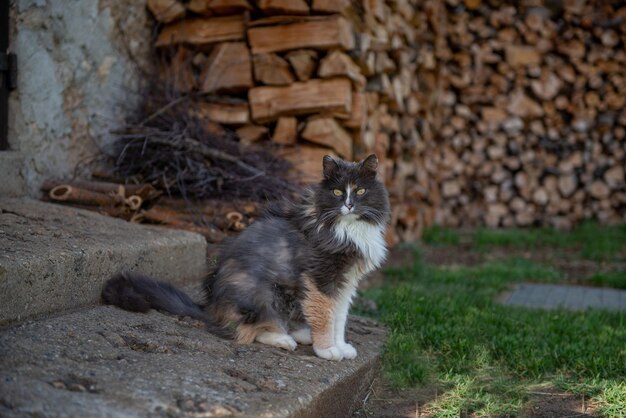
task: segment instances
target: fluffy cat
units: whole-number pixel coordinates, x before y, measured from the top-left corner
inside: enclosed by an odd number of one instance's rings
[[[345,340],[345,327],[349,308],[359,282],[364,275],[380,266],[387,255],[384,234],[390,211],[387,191],[375,177],[379,162],[374,154],[359,163],[352,163],[326,156],[323,160],[323,181],[306,191],[298,203],[285,202],[269,207],[265,215],[240,234],[222,245],[216,268],[204,281],[205,305],[197,305],[186,294],[170,285],[137,274],[125,273],[109,279],[103,291],[104,302],[130,310],[144,312],[152,308],[204,320],[210,332],[224,337],[231,336],[238,342],[246,344],[256,341],[289,350],[295,350],[298,344],[312,344],[317,356],[331,360],[351,359],[357,356],[355,348]]]

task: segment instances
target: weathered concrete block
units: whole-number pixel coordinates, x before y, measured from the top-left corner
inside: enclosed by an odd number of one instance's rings
[[[113,274],[122,270],[139,271],[180,284],[201,280],[207,271],[206,242],[201,235],[188,232],[134,224],[100,215],[96,213],[28,199],[0,199],[0,325],[22,320],[33,316],[91,305],[98,303],[103,282]]]
[[[31,323],[26,323],[0,332],[0,416],[93,417],[187,417],[198,416],[279,417],[350,417],[356,402],[361,401],[372,380],[385,332],[370,320],[350,317],[347,338],[359,352],[357,359],[332,362],[315,357],[310,346],[299,346],[295,352],[288,352],[256,343],[246,346],[218,338],[207,333],[197,321],[179,318],[154,312],[143,314],[132,313],[110,306],[102,306]]]

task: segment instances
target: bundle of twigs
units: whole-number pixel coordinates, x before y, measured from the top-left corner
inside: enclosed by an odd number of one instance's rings
[[[209,198],[243,198],[253,200],[272,200],[286,195],[298,189],[285,177],[289,167],[288,163],[274,155],[267,145],[241,145],[235,134],[222,128],[215,130],[215,125],[198,116],[197,101],[200,97],[192,95],[182,96],[168,100],[156,95],[146,107],[151,111],[145,113],[138,123],[132,124],[115,133],[118,137],[114,148],[117,170],[124,178],[149,183],[164,190],[171,195],[194,199]]]

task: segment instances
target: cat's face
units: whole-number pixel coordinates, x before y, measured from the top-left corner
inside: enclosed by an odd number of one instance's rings
[[[376,179],[376,173],[378,166],[378,161],[376,156],[372,154],[363,161],[356,163],[352,163],[326,156],[323,161],[324,171],[324,177],[316,192],[316,205],[321,217],[326,221],[335,222],[343,218],[348,219],[360,220],[380,225],[385,223],[389,215],[389,205],[387,192],[383,185]]]

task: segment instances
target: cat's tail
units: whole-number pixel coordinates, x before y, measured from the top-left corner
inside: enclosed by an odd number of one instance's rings
[[[115,305],[125,310],[144,313],[152,309],[161,310],[175,315],[188,316],[203,321],[207,326],[208,332],[224,338],[232,338],[232,333],[225,327],[218,324],[208,316],[206,312],[185,293],[169,283],[158,281],[138,273],[121,273],[114,276],[106,282],[102,292],[102,297],[105,304]]]

